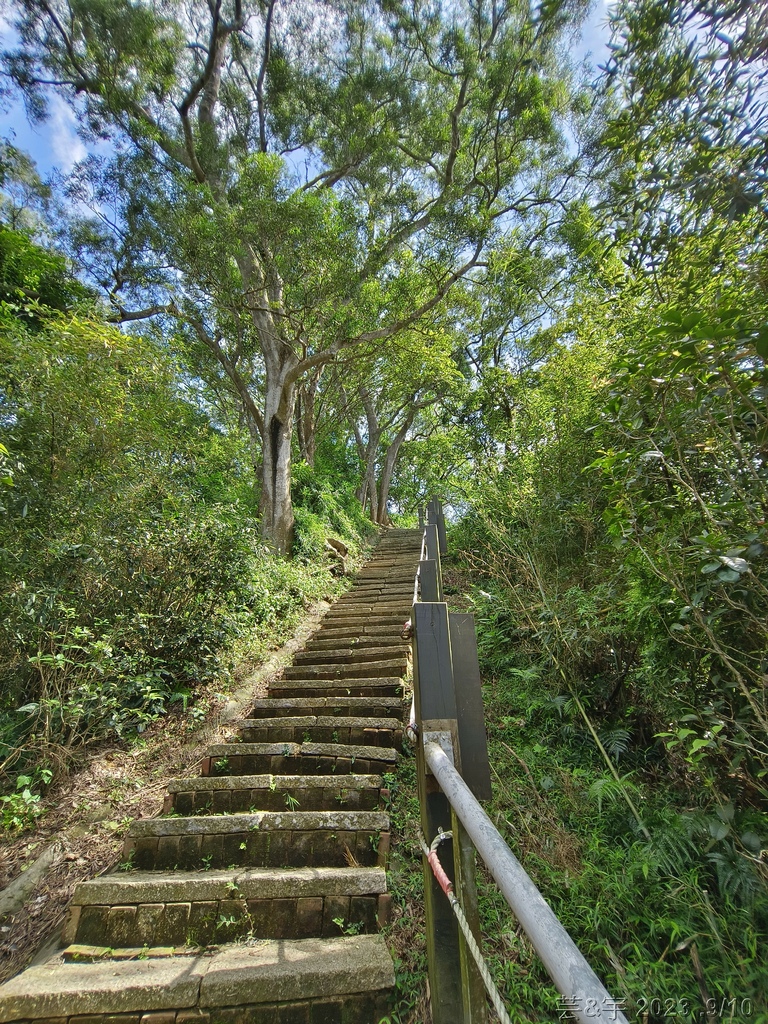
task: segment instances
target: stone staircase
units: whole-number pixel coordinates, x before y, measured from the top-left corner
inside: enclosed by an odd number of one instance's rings
[[[201,777],[171,781],[161,818],[134,821],[126,838],[121,869],[77,886],[62,936],[62,950],[47,963],[30,968],[0,987],[0,1022],[63,1024],[377,1024],[387,1012],[394,983],[393,962],[378,929],[390,916],[385,873],[389,844],[386,774],[394,769],[402,739],[407,642],[401,639],[402,624],[409,617],[421,532],[396,530],[387,533],[347,594],[330,609],[317,633],[239,726],[239,742],[212,745],[204,752]]]

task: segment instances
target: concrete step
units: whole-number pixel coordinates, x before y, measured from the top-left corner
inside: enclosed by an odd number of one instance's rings
[[[293,808],[303,810],[380,810],[389,798],[389,791],[380,776],[371,774],[362,775],[350,773],[342,776],[332,775],[246,775],[238,776],[214,775],[188,779],[178,779],[170,781],[163,809],[164,813],[174,812],[186,816],[198,814],[241,813],[251,811],[280,811]]]
[[[362,745],[399,748],[402,743],[403,726],[401,722],[372,717],[318,716],[283,717],[248,719],[240,721],[239,731],[243,741],[249,743],[266,743],[284,741],[296,743],[306,742]]]
[[[410,648],[410,640],[401,638],[399,630],[388,635],[376,636],[354,636],[336,639],[319,632],[305,645],[304,652],[334,651],[345,647],[351,651],[366,651],[371,648],[375,648],[408,652]]]
[[[297,868],[252,868],[224,871],[111,873],[76,886],[62,935],[63,944],[106,948],[179,947],[201,947],[248,938],[293,939],[340,936],[347,927],[361,934],[372,934],[387,920],[391,901],[386,891],[386,876],[382,867]]]
[[[397,656],[391,654],[385,659],[359,663],[347,663],[325,664],[315,665],[303,663],[290,666],[284,670],[283,675],[285,680],[298,679],[325,679],[372,678],[384,676],[401,676],[405,673],[407,666],[407,660],[404,654]]]
[[[384,866],[389,848],[389,816],[382,811],[291,811],[144,819],[132,822],[124,843],[123,861],[140,870],[191,870],[248,867]]]
[[[403,610],[409,610],[412,606],[411,595],[397,599],[386,596],[373,600],[366,598],[351,599],[345,602],[337,602],[331,607],[323,618],[323,623],[330,621],[335,617],[354,611],[358,613],[382,615],[393,614],[401,614]]]
[[[399,676],[375,678],[346,678],[339,680],[311,679],[281,679],[269,683],[269,695],[281,698],[294,697],[336,697],[340,696],[357,697],[403,697],[403,679]]]
[[[415,572],[399,580],[387,580],[379,575],[375,579],[367,580],[361,580],[338,598],[336,604],[357,598],[370,596],[375,598],[379,597],[393,601],[412,598],[414,594]]]
[[[368,580],[358,580],[336,601],[346,601],[353,597],[362,594],[378,595],[382,597],[390,597],[392,601],[404,597],[413,597],[416,574],[416,565],[413,572],[403,573],[399,579],[392,579],[390,574],[386,572],[378,572]]]
[[[202,776],[228,776],[265,774],[280,775],[346,775],[352,773],[359,775],[374,774],[379,775],[393,770],[397,757],[395,749],[377,746],[312,741],[295,743],[281,741],[269,743],[232,743],[212,745],[207,750],[201,766]]]
[[[329,623],[321,627],[315,635],[315,639],[333,639],[339,637],[343,637],[351,639],[360,639],[382,637],[400,638],[403,622],[399,618],[397,621],[384,624],[374,624],[357,618],[350,623],[338,622]]]
[[[393,962],[382,937],[374,935],[357,935],[328,939],[279,940],[226,946],[214,951],[185,956],[91,963],[62,963],[61,957],[29,969],[0,987],[0,1021],[63,1022],[79,1016],[94,1024],[104,1017],[129,1024],[154,1011],[167,1011],[154,1024],[239,1024],[244,1021],[274,1021],[283,1024],[304,1024],[308,1021],[353,1021],[357,1024],[377,1024],[388,1011],[394,984]]]
[[[373,627],[379,626],[388,627],[390,633],[394,633],[410,616],[410,609],[394,614],[381,614],[349,609],[325,618],[323,625],[323,630],[345,626],[353,626],[361,634]]]
[[[377,646],[363,646],[357,645],[351,646],[338,645],[334,648],[326,650],[306,649],[296,654],[292,665],[308,664],[315,665],[339,663],[344,664],[362,664],[390,659],[404,660],[405,653],[398,650],[393,651],[391,645]]]
[[[324,623],[342,614],[361,612],[368,614],[388,614],[392,613],[400,615],[412,609],[412,595],[408,595],[401,598],[381,597],[372,599],[368,597],[362,597],[354,596],[345,601],[339,601],[327,612],[323,619]]]
[[[271,698],[254,700],[247,715],[251,719],[282,716],[291,717],[306,715],[317,715],[357,717],[384,717],[402,721],[406,710],[403,701],[397,697],[358,697],[337,696],[327,697]]]

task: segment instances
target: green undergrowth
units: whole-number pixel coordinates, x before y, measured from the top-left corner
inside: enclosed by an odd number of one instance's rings
[[[719,1019],[768,1020],[764,958],[760,952],[768,921],[768,898],[749,862],[733,851],[732,829],[744,836],[763,825],[755,814],[734,822],[732,805],[713,806],[693,794],[675,790],[657,766],[640,763],[643,755],[627,750],[627,738],[614,729],[602,729],[602,742],[612,746],[612,760],[620,781],[613,776],[572,701],[543,691],[535,671],[521,669],[489,674],[486,667],[484,693],[494,791],[489,813],[572,937],[630,1019],[703,1021],[708,1008]],[[481,872],[480,893],[486,948],[506,1001],[518,1020],[557,1020],[560,1005],[541,965],[492,883]]]
[[[531,657],[535,647],[497,588],[476,591],[472,604],[477,626],[494,798],[486,809],[567,930],[629,1018],[646,1022],[722,1020],[768,1021],[768,994],[762,950],[768,931],[768,889],[762,852],[767,842],[765,817],[757,806],[732,801],[711,786],[702,786],[699,773],[670,750],[639,699],[633,704],[630,691],[620,710],[597,699],[583,683],[578,690],[551,672],[551,664]],[[479,887],[485,951],[513,1020],[557,1020],[565,1006],[549,983],[544,969],[489,876],[481,869]],[[574,615],[574,642],[581,635]]]
[[[387,872],[388,889],[392,896],[393,906],[392,922],[386,934],[394,958],[396,987],[394,1006],[390,1016],[391,1024],[422,1024],[425,1020],[427,964],[426,952],[422,862],[419,844],[420,815],[418,802],[415,758],[409,749],[404,749],[394,772],[383,777],[391,792],[388,810],[390,815],[391,841]]]
[[[16,833],[38,820],[47,788],[76,762],[86,746],[105,740],[133,743],[150,723],[171,713],[188,716],[192,727],[206,719],[211,694],[231,688],[235,667],[255,664],[290,635],[312,602],[333,598],[347,587],[342,571],[353,569],[365,552],[371,526],[360,516],[352,485],[328,482],[328,474],[301,466],[296,475],[296,539],[293,559],[275,557],[264,543],[258,515],[259,497],[249,438],[236,423],[217,423],[187,393],[180,367],[154,336],[122,333],[85,309],[79,313],[0,302],[0,791],[0,830]],[[324,544],[331,536],[347,548],[344,568]]]
[[[620,721],[586,695],[578,701],[565,684],[558,687],[528,655],[504,636],[510,617],[498,595],[475,589],[475,599],[449,598],[475,610],[494,797],[484,807],[627,1018],[650,1024],[665,1022],[768,1021],[768,991],[763,950],[768,930],[768,897],[760,851],[766,845],[765,820],[759,810],[721,800],[673,761],[664,743],[629,709]],[[401,1024],[423,1022],[426,1018],[426,964],[423,888],[417,833],[419,817],[414,758],[405,756],[391,779],[393,844],[388,880],[396,908],[389,941],[395,953],[397,996],[391,1021]],[[484,952],[513,1022],[558,1021],[567,1008],[485,867],[478,866],[478,885]],[[445,573],[454,594],[471,588],[461,565],[448,558]]]

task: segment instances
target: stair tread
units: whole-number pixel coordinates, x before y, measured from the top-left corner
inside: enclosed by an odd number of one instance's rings
[[[317,775],[261,775],[239,775],[203,776],[185,779],[179,778],[170,781],[167,788],[170,793],[228,789],[290,789],[288,790],[336,787],[350,790],[382,788],[383,782],[381,776],[373,774]]]
[[[105,875],[77,884],[72,903],[79,906],[128,905],[144,903],[199,902],[231,898],[233,894],[239,899],[243,899],[380,894],[386,892],[386,877],[384,869],[379,867],[321,867],[295,868],[244,868],[228,870],[154,872],[141,871]]]
[[[213,815],[143,819],[133,821],[128,830],[128,837],[134,838],[176,835],[211,834],[227,834],[254,831],[283,830],[298,831],[318,830],[349,831],[386,831],[389,827],[389,816],[385,812],[377,811],[332,810],[324,811],[287,811],[276,811],[238,812]]]
[[[282,716],[240,720],[238,727],[243,730],[248,729],[278,727],[282,725],[288,728],[293,727],[335,727],[389,729],[402,727],[402,722],[397,719],[380,717],[346,716],[307,716]]]
[[[30,968],[0,987],[0,1019],[7,1021],[74,1016],[78,1014],[142,1013],[157,1010],[203,1008],[314,999],[390,989],[395,984],[392,958],[383,939],[377,935],[360,935],[326,939],[260,940],[253,945],[234,944],[196,955],[90,963],[63,963],[60,957],[41,965]]]
[[[300,744],[287,742],[267,743],[235,743],[211,745],[207,751],[207,756],[214,758],[254,754],[263,754],[291,756],[319,755],[365,759],[387,760],[396,761],[396,753],[394,748],[333,743],[323,743],[308,741]]]
[[[299,678],[280,679],[270,683],[270,690],[284,688],[304,683],[326,689],[336,683],[340,691],[351,686],[363,686],[368,687],[390,685],[402,685],[402,676],[388,676],[358,677],[346,677],[341,679]],[[338,696],[343,697],[343,691]]]
[[[403,709],[403,700],[398,697],[359,697],[339,696],[337,697],[327,697],[265,698],[254,701],[249,708],[249,715],[255,711],[278,710],[294,710],[298,712],[304,709],[314,709],[318,712],[325,711],[330,714],[335,706],[370,708],[377,707],[402,713]]]

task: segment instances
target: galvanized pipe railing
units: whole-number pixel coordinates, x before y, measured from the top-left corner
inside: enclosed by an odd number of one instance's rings
[[[612,998],[550,907],[454,767],[444,748],[448,733],[442,743],[429,733],[424,739],[425,760],[477,850],[542,961],[558,991],[567,998],[569,1011],[583,1024],[593,1024],[597,1021],[626,1022],[617,1002]]]
[[[612,998],[479,803],[490,794],[490,774],[486,783],[480,762],[487,764],[474,628],[471,616],[450,615],[439,594],[438,599],[418,604],[419,576],[417,572],[411,621],[414,634],[414,700],[406,735],[417,748],[418,773],[422,823],[428,845],[435,837],[447,812],[454,821],[453,857],[447,869],[456,875],[456,892],[462,899],[462,884],[467,886],[467,911],[470,916],[475,895],[472,846],[479,853],[564,1000],[565,1010],[583,1024],[627,1024],[620,1002]],[[427,940],[434,1024],[475,1024],[486,1019],[486,1012],[466,966],[466,945],[448,928],[425,862],[425,889]],[[432,579],[433,591],[440,579],[440,550],[430,551],[426,531],[440,524],[440,549],[445,550],[445,531],[440,504],[433,500],[429,509],[420,558],[436,558],[437,566]],[[467,643],[467,618],[472,632],[470,652],[460,648]],[[461,979],[455,979],[459,962]],[[478,927],[476,908],[474,930]]]

